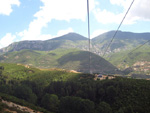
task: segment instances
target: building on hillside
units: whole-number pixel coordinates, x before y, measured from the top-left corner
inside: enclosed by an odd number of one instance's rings
[[[96,74],[94,80],[101,80],[110,79],[114,79],[116,77],[113,75],[106,75],[100,74]]]

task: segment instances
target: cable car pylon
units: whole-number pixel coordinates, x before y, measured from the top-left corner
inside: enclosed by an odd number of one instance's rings
[[[89,70],[90,74],[92,74],[91,65],[91,44],[90,31],[90,21],[89,8],[89,0],[87,0],[87,12],[88,26],[88,38],[89,40],[88,41],[89,45],[88,43],[89,51]]]

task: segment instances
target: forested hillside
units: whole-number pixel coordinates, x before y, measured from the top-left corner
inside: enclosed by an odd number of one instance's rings
[[[106,80],[108,79],[102,81],[93,79],[94,76],[89,74],[75,73],[68,72],[63,70],[52,70],[54,71],[46,70],[42,71],[38,69],[32,68],[27,68],[23,66],[12,64],[0,64],[0,92],[1,92],[0,96],[3,99],[15,102],[33,108],[38,111],[44,111],[44,113],[48,112],[59,113],[102,113],[149,113],[150,111],[150,91],[149,93],[150,87],[150,81],[144,80],[130,79],[117,77],[117,78],[110,80]],[[0,104],[0,110],[3,110],[2,104]],[[33,107],[34,105],[42,107],[42,108]],[[21,101],[23,100],[18,99],[22,99],[25,101]],[[28,103],[24,102],[27,101]],[[42,109],[45,108],[46,110]]]

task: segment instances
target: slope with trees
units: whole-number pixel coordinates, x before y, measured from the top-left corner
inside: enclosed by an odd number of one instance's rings
[[[57,113],[62,113],[66,112],[70,113],[97,113],[101,112],[106,113],[150,113],[150,91],[149,93],[150,87],[150,81],[146,80],[142,80],[123,78],[118,77],[114,79],[110,80],[105,80],[101,81],[93,79],[93,75],[80,73],[72,73],[65,71],[57,71],[59,70],[51,71],[46,70],[42,71],[34,68],[27,68],[23,66],[19,65],[11,64],[1,64],[0,89],[0,95],[2,99],[6,99],[11,101],[25,105],[25,101],[29,102],[26,105],[33,108],[35,107],[31,105],[41,106],[40,107],[44,108],[50,112]],[[17,74],[25,76],[16,79]],[[34,70],[34,73],[28,73],[28,70]],[[24,101],[16,99],[18,98],[24,100]],[[4,106],[1,103],[0,106]],[[20,74],[19,70],[22,72]],[[17,67],[20,66],[20,68]]]

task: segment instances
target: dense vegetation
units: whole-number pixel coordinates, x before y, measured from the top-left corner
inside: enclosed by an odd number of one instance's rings
[[[0,96],[4,99],[8,99],[14,102],[21,103],[21,100],[17,102],[17,98],[22,99],[28,102],[33,105],[25,104],[29,106],[35,105],[42,107],[51,112],[56,113],[149,113],[150,111],[150,81],[122,78],[117,77],[117,78],[110,80],[96,81],[93,79],[93,75],[77,73],[72,73],[62,70],[52,70],[54,71],[44,70],[43,71],[33,68],[25,68],[24,66],[12,64],[0,64],[0,92],[1,92]],[[7,96],[11,94],[13,96]],[[0,106],[2,105],[0,102]],[[1,111],[2,107],[0,107]]]

